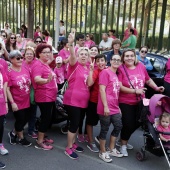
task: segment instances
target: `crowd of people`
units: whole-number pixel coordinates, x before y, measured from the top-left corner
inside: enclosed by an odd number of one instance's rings
[[[153,70],[153,65],[145,58],[149,48],[145,46],[141,47],[137,57],[135,50],[137,35],[136,29],[132,28],[132,24],[129,22],[122,41],[114,36],[114,30],[109,30],[109,34],[105,33],[102,34],[102,40],[97,46],[91,33],[86,34],[86,38],[83,33],[75,35],[75,32],[70,33],[66,39],[65,32],[63,28],[60,33],[61,43],[61,48],[59,51],[58,56],[54,59],[52,51],[52,39],[49,32],[46,30],[41,33],[40,26],[37,26],[32,40],[25,41],[25,30],[21,28],[19,33],[16,34],[9,30],[9,24],[4,25],[8,28],[1,31],[0,58],[0,118],[0,153],[3,155],[9,153],[2,143],[5,117],[11,107],[15,120],[13,129],[8,133],[10,145],[20,144],[27,147],[33,145],[24,134],[24,127],[28,122],[28,136],[36,139],[34,148],[46,150],[51,150],[54,141],[46,135],[49,126],[51,122],[52,116],[56,109],[56,101],[57,93],[60,92],[67,80],[68,86],[63,97],[64,107],[68,115],[69,121],[69,125],[67,135],[67,145],[64,152],[70,159],[77,159],[79,155],[75,152],[82,152],[85,150],[77,144],[80,142],[87,142],[87,147],[93,152],[99,152],[99,158],[106,162],[112,162],[112,156],[117,157],[129,156],[127,149],[134,149],[128,142],[131,136],[140,125],[136,118],[137,116],[137,105],[141,98],[145,98],[146,84],[158,92],[164,92],[164,86],[158,87],[148,75],[147,70]],[[167,73],[165,77],[165,91],[169,96],[170,71],[169,73],[170,61],[168,59],[167,68]],[[38,133],[35,132],[36,111],[38,106],[41,113],[41,120],[38,129]],[[113,125],[113,129],[110,135],[109,147],[106,147],[106,137],[111,123]],[[93,128],[100,122],[100,134],[94,138],[93,133]],[[49,66],[52,62],[56,63],[55,67]],[[65,23],[61,20],[61,28]],[[0,163],[0,167],[4,167],[4,163]],[[99,149],[95,142],[99,142]],[[82,128],[85,121],[85,129]],[[116,147],[116,145],[120,147],[119,151]],[[123,52],[119,49],[124,48]]]

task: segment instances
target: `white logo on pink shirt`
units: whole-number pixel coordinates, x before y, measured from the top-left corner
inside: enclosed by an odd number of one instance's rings
[[[21,80],[18,81],[17,84],[20,88],[20,90],[25,90],[26,93],[28,93],[30,89],[29,86],[30,88],[31,81],[30,80],[25,78],[26,77],[22,77]]]
[[[130,76],[130,79],[133,86],[137,89],[143,88],[144,87],[144,83],[143,80],[140,79],[140,75],[132,75],[134,76]],[[130,88],[133,88],[130,84],[129,82]]]
[[[1,73],[0,74],[0,90],[3,89],[3,77]]]
[[[119,91],[120,87],[119,89],[120,85],[119,82],[117,78],[113,78],[113,93],[115,94],[115,98],[118,99],[118,95]]]

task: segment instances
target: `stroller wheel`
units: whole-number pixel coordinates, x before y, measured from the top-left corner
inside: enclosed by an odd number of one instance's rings
[[[68,124],[63,124],[65,125],[62,125],[60,129],[62,134],[63,134],[67,135],[68,131]]]
[[[140,151],[136,153],[136,157],[138,161],[143,161],[145,158],[145,156],[143,152]]]

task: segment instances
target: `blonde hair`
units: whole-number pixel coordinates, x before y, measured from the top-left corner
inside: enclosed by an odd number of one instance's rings
[[[166,112],[164,112],[164,113],[160,115],[159,120],[160,123],[162,119],[163,118],[169,118],[169,122],[170,120],[170,114]]]
[[[89,52],[89,48],[85,47],[79,47],[79,48],[77,52],[78,57],[80,53],[80,52],[84,50],[88,52],[88,58],[90,56]]]

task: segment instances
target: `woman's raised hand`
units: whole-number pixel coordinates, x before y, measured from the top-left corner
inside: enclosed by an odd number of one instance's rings
[[[94,69],[95,58],[92,62],[92,59],[90,65],[90,70],[93,71]]]

